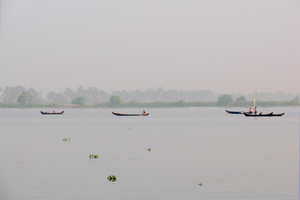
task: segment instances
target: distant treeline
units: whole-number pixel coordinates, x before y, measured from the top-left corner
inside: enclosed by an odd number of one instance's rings
[[[191,102],[186,102],[181,100],[176,102],[162,102],[158,101],[152,102],[138,102],[134,101],[128,102],[123,102],[121,98],[115,95],[110,98],[109,102],[102,103],[98,103],[93,105],[85,104],[84,101],[85,99],[82,97],[78,98],[83,100],[83,102],[79,101],[77,102],[73,101],[74,103],[70,105],[70,104],[45,103],[44,104],[28,103],[24,104],[20,103],[0,103],[0,108],[68,108],[72,107],[83,108],[163,108],[170,107],[168,108],[191,107],[253,107],[253,101],[245,101],[243,95],[237,100],[233,101],[230,95],[225,94],[219,97],[217,102],[203,102],[199,101]],[[257,106],[262,107],[287,106],[293,106],[295,107],[300,106],[299,99],[295,98],[294,100],[286,101],[257,101]]]
[[[76,91],[66,88],[64,92],[57,93],[55,92],[49,92],[46,97],[46,99],[42,98],[42,93],[37,91],[32,87],[28,89],[22,86],[8,87],[8,86],[4,88],[0,87],[0,92],[1,100],[0,107],[18,108],[43,107],[68,107],[73,106],[106,108],[107,107],[141,107],[145,108],[170,107],[213,107],[220,106],[249,107],[253,106],[253,99],[258,96],[257,105],[262,107],[277,106],[299,106],[299,98],[300,94],[296,95],[286,94],[282,92],[272,93],[254,93],[246,95],[237,93],[227,94],[216,94],[210,90],[187,91],[177,90],[168,90],[166,91],[161,88],[155,90],[151,89],[144,91],[137,90],[128,92],[129,91],[117,91],[110,93],[110,94],[95,87],[89,87],[85,90],[81,85]]]
[[[218,102],[186,102],[182,101],[174,102],[149,102],[139,103],[134,101],[126,103],[124,102],[118,105],[111,104],[110,102],[102,103],[91,105],[86,104],[82,105],[79,104],[75,105],[50,103],[40,104],[30,104],[8,103],[0,103],[0,108],[76,108],[131,108],[169,108],[192,107],[243,107],[248,108],[253,107],[253,101],[248,101],[242,104],[240,103],[234,102],[230,104],[223,105]],[[286,106],[299,107],[300,105],[299,101],[258,101],[257,104],[258,107],[284,107]]]
[[[130,107],[150,108],[169,107],[253,107],[255,102],[251,101],[247,101],[245,97],[243,96],[240,97],[235,100],[232,99],[231,95],[229,95],[225,94],[220,96],[216,102],[204,102],[200,101],[186,102],[182,100],[174,102],[162,102],[158,101],[152,102],[144,102],[144,103],[133,101],[126,103],[128,102],[123,102],[121,98],[119,96],[115,95],[110,98],[109,102],[106,103],[96,104],[95,107],[100,107],[104,108],[109,107],[121,107],[119,108]],[[300,98],[296,97],[292,100],[288,101],[256,101],[256,105],[262,107],[285,106],[300,106],[299,99]]]

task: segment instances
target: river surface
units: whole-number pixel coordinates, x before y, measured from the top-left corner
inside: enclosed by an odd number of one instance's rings
[[[112,115],[111,111],[126,113],[141,113],[143,109],[66,109],[64,115],[40,115],[40,109],[0,109],[0,200],[39,200],[43,199],[58,200],[94,200],[98,199],[147,200],[220,199],[238,200],[242,199],[281,200],[298,200],[299,180],[299,108],[263,108],[258,111],[279,113],[286,112],[283,117],[265,117],[255,118],[239,115],[227,114],[223,108],[183,108],[161,109],[146,109],[150,114],[146,117],[120,117]],[[108,175],[115,175],[117,179],[114,183],[107,180]],[[88,157],[91,154],[99,155],[97,159]],[[244,110],[232,107],[228,110]],[[62,140],[67,137],[67,141]]]

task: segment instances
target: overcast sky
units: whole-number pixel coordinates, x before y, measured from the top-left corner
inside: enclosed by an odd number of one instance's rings
[[[0,86],[17,86],[34,87],[37,91],[42,90],[44,94],[50,91],[61,92],[68,87],[75,90],[80,86],[86,88],[90,86],[109,92],[120,90],[132,91],[138,89],[143,91],[149,88],[156,89],[160,87],[165,90],[210,90],[220,94],[235,92],[246,94],[253,92],[282,92],[296,94],[300,92],[300,0],[294,0],[182,0],[98,0],[53,0],[49,1],[33,0],[1,0],[1,9]]]

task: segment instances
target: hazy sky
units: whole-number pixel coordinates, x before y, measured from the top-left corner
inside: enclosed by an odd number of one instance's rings
[[[205,90],[209,89],[217,93],[225,93],[238,92],[246,94],[253,92],[282,92],[296,94],[300,92],[300,0],[166,0],[57,0],[46,1],[36,0],[1,0],[1,9],[0,86],[18,86],[33,87],[44,94],[50,91],[61,92],[68,87],[75,90],[80,86],[86,87],[91,86],[109,92],[120,90],[132,91],[138,89],[143,91],[149,88],[156,89],[161,86],[164,90]]]

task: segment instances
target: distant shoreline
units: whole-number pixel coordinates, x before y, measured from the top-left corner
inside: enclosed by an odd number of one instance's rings
[[[123,103],[115,107],[109,103],[110,102],[91,105],[75,105],[67,104],[69,105],[59,104],[52,104],[54,103],[46,104],[30,104],[8,103],[0,103],[0,108],[5,109],[3,108],[15,109],[13,108],[23,109],[21,108],[28,109],[42,108],[45,109],[49,108],[72,109],[97,109],[120,108],[118,109],[127,108],[176,108],[199,107],[203,107],[238,108],[247,108],[253,107],[253,101],[248,101],[241,104],[232,103],[227,105],[219,105],[218,102],[188,102],[180,101],[178,102],[155,102],[141,103],[135,102],[133,105],[131,102],[127,103],[121,102]],[[265,108],[268,107],[300,107],[300,103],[296,101],[261,101],[257,103],[257,107]]]

